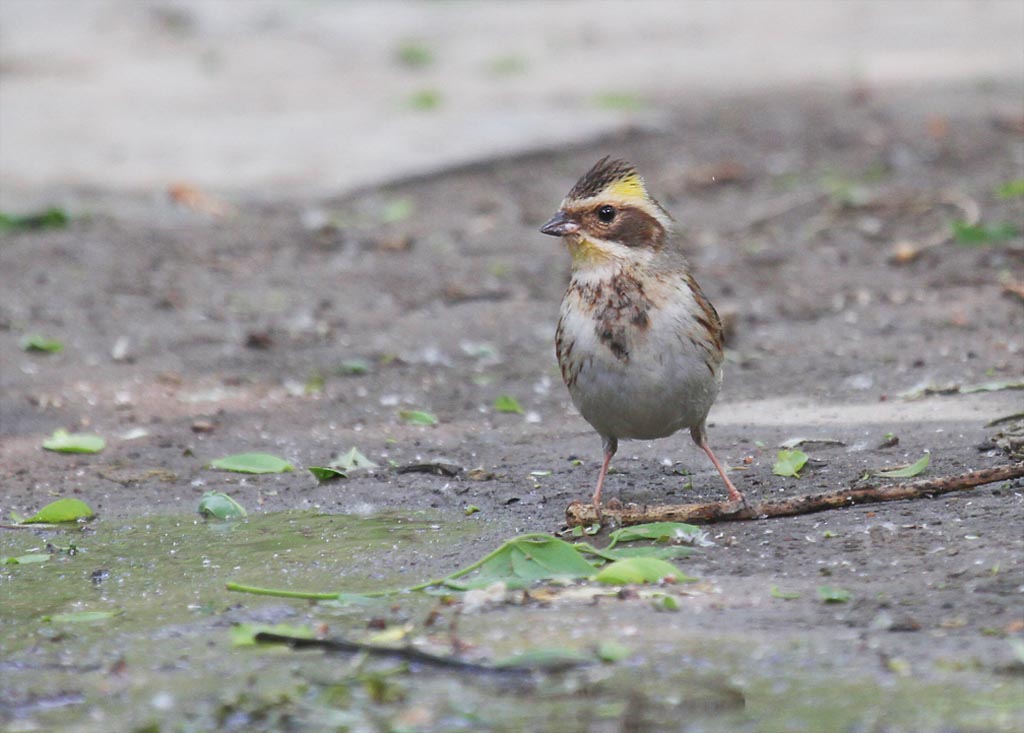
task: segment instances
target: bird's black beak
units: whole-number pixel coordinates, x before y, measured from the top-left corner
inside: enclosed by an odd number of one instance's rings
[[[559,211],[543,226],[539,229],[542,233],[554,236],[564,236],[575,233],[579,230],[579,224],[571,219],[564,211]]]

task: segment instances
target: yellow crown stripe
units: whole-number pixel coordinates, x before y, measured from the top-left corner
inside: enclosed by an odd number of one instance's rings
[[[633,174],[614,182],[607,190],[608,194],[625,199],[643,199],[647,198],[647,193],[642,180],[639,175]]]

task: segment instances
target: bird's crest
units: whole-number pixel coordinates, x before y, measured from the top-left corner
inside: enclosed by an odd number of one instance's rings
[[[597,162],[585,175],[580,178],[570,191],[567,198],[576,201],[591,198],[601,194],[610,195],[622,200],[646,200],[650,198],[642,179],[632,164],[626,161],[606,156]]]
[[[660,204],[649,194],[643,179],[632,164],[624,160],[605,157],[598,161],[572,188],[562,204],[563,208],[574,208],[580,206],[589,206],[596,200],[618,206],[632,207],[643,211],[658,221],[665,231],[672,230],[672,219]]]

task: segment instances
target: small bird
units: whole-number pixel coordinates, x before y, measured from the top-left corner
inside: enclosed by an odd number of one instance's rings
[[[725,483],[730,501],[745,501],[706,442],[706,418],[722,384],[723,331],[718,314],[695,281],[685,258],[671,240],[672,218],[648,192],[645,183],[631,163],[606,157],[598,162],[571,189],[557,212],[539,231],[564,239],[572,258],[572,277],[562,301],[555,340],[556,353],[563,380],[577,409],[603,440],[604,456],[592,502],[598,512],[607,471],[621,439],[658,439],[688,427],[695,443],[707,454]]]

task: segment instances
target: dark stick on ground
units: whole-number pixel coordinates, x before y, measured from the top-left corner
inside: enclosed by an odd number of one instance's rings
[[[255,642],[285,644],[295,649],[310,648],[318,648],[328,652],[353,653],[366,653],[377,656],[385,656],[432,667],[475,673],[492,674],[526,674],[537,671],[558,672],[581,666],[587,662],[579,660],[561,660],[552,664],[517,664],[499,665],[476,663],[449,656],[435,655],[413,647],[392,647],[380,646],[338,638],[306,638],[267,632],[259,632],[254,636]]]
[[[957,475],[884,486],[868,486],[807,495],[743,506],[737,503],[721,502],[698,504],[642,506],[635,505],[617,506],[610,504],[602,507],[601,513],[604,520],[621,525],[631,525],[661,521],[708,523],[735,520],[748,520],[791,516],[871,503],[915,499],[969,489],[990,483],[1024,477],[1024,461]],[[575,502],[566,509],[566,518],[569,526],[586,526],[600,521],[594,506]]]

